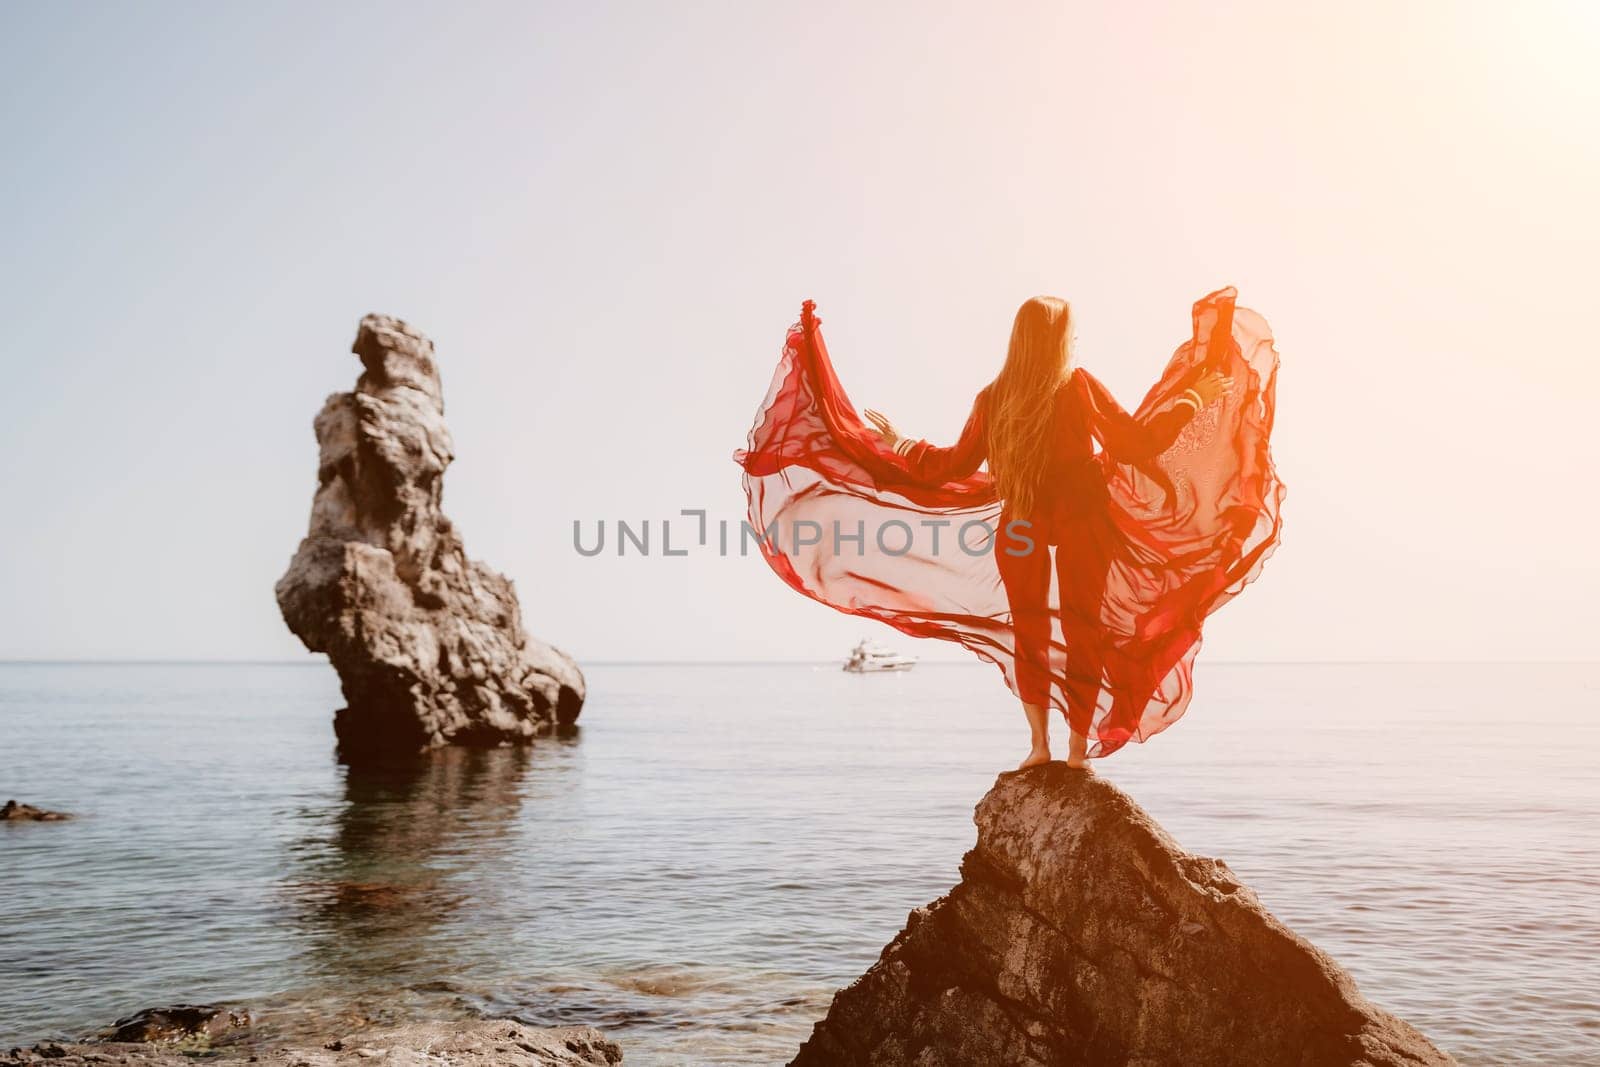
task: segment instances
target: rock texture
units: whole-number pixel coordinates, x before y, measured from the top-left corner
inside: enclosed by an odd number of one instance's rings
[[[318,1047],[269,1047],[244,1043],[217,1047],[113,1043],[66,1044],[46,1043],[0,1055],[0,1066],[48,1064],[67,1067],[190,1067],[197,1062],[253,1063],[260,1067],[344,1067],[348,1065],[404,1067],[444,1067],[462,1065],[509,1067],[570,1067],[575,1064],[608,1067],[622,1062],[622,1050],[598,1031],[589,1027],[536,1028],[503,1019],[464,1022],[416,1024],[337,1037]]]
[[[362,319],[353,348],[364,368],[353,392],[331,395],[314,422],[321,457],[308,534],[275,589],[284,620],[310,650],[327,653],[339,674],[347,706],[336,714],[336,733],[346,754],[413,751],[448,744],[488,745],[522,741],[574,724],[586,695],[583,676],[570,657],[525,635],[512,582],[465,555],[461,538],[440,508],[444,472],[454,458],[431,341],[399,319],[373,315]]]
[[[231,1031],[248,1027],[252,1021],[249,1013],[215,1005],[180,1004],[168,1007],[147,1009],[117,1021],[103,1038],[107,1041],[125,1043],[171,1042],[200,1037],[210,1040]]]
[[[961,881],[948,895],[917,911],[871,969],[841,992],[793,1061],[793,1067],[1011,1065],[1243,1067],[1421,1067],[1455,1062],[1409,1025],[1366,1002],[1335,962],[1280,924],[1220,861],[1188,855],[1128,797],[1101,779],[1053,763],[1002,777],[977,808],[978,843],[963,859]]]
[[[19,821],[64,821],[72,818],[72,814],[47,810],[19,802],[13,799],[6,802],[0,809],[0,821],[6,822]]]

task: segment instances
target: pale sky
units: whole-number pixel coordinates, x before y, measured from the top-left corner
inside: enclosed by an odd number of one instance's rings
[[[585,659],[817,659],[839,656],[867,627],[795,595],[754,558],[580,558],[572,548],[572,520],[657,520],[694,506],[737,522],[744,500],[731,452],[741,445],[801,299],[816,299],[840,375],[857,403],[886,409],[912,435],[953,439],[975,392],[998,369],[1013,311],[1026,296],[1051,292],[1074,302],[1081,360],[1133,406],[1187,331],[1190,302],[1226,283],[1273,324],[1283,358],[1274,453],[1287,489],[1284,542],[1260,581],[1210,622],[1204,659],[1593,659],[1600,577],[1596,554],[1597,295],[1600,291],[1600,6],[1590,2],[1258,3],[863,4],[7,4],[0,8],[0,320],[2,324],[0,658],[302,658],[271,591],[305,531],[317,465],[311,418],[359,369],[348,347],[363,312],[401,315],[435,338],[457,455],[444,500],[471,553],[516,579],[529,629]]]

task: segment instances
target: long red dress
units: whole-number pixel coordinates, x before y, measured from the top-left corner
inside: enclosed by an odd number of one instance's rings
[[[1254,579],[1279,540],[1281,487],[1268,451],[1278,358],[1265,320],[1235,306],[1231,287],[1195,303],[1192,336],[1172,357],[1161,379],[1130,416],[1089,373],[1078,367],[1058,391],[1051,421],[1047,473],[1030,516],[1011,515],[981,466],[986,454],[986,394],[981,392],[959,441],[948,449],[919,443],[899,457],[858,417],[835,376],[810,301],[789,335],[771,387],[738,460],[743,468],[751,528],[762,533],[761,552],[778,575],[798,590],[843,612],[881,620],[911,635],[954,640],[1001,667],[1008,685],[1025,701],[1050,704],[1067,713],[1074,730],[1091,738],[1090,756],[1104,756],[1131,740],[1143,741],[1176,721],[1188,704],[1203,619]],[[1230,392],[1195,413],[1174,401],[1207,369],[1232,377]]]

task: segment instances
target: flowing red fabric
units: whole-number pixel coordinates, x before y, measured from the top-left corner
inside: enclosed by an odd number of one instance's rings
[[[1087,535],[1059,541],[1048,579],[1048,639],[1031,636],[1020,664],[1016,624],[1001,577],[1001,553],[1018,551],[1022,543],[1007,536],[993,482],[985,471],[945,482],[924,481],[863,422],[838,381],[810,301],[790,331],[768,394],[737,462],[743,467],[750,525],[772,570],[798,591],[842,612],[882,621],[909,635],[954,641],[1000,667],[1013,692],[1048,686],[1048,701],[1090,738],[1090,756],[1103,756],[1160,732],[1182,716],[1192,695],[1192,670],[1205,618],[1255,578],[1279,540],[1282,491],[1269,454],[1278,357],[1265,319],[1235,304],[1236,291],[1227,287],[1194,304],[1192,336],[1180,347],[1132,417],[1142,424],[1167,411],[1201,374],[1212,369],[1233,379],[1229,392],[1201,409],[1160,453],[1125,463],[1103,448],[1090,459],[1107,491],[1089,494]],[[1081,589],[1069,589],[1065,624],[1057,568],[1066,579],[1087,567],[1099,617],[1074,616]]]

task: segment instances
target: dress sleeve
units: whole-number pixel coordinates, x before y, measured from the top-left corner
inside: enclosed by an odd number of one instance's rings
[[[1116,462],[1132,464],[1151,459],[1165,451],[1194,416],[1196,409],[1192,403],[1179,402],[1142,420],[1129,414],[1097,379],[1080,371],[1087,391],[1091,431]]]
[[[986,457],[987,448],[984,394],[980,394],[975,401],[968,419],[956,444],[950,447],[939,447],[922,440],[914,441],[900,450],[911,479],[916,482],[936,486],[965,478],[975,473]]]

